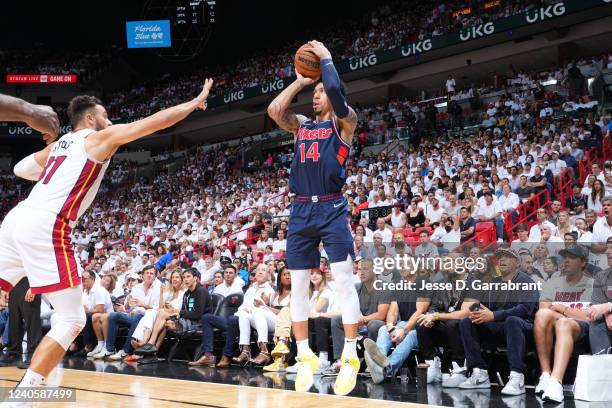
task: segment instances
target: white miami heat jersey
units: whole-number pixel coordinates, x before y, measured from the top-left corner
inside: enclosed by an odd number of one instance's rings
[[[39,179],[29,195],[19,206],[34,208],[51,212],[58,218],[70,223],[74,222],[88,209],[96,195],[105,172],[111,160],[104,162],[97,162],[87,156],[85,145],[85,138],[96,130],[90,129],[84,129],[71,133],[67,133],[57,141],[49,155],[47,162]]]

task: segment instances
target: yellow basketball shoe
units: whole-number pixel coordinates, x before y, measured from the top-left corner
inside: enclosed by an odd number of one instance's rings
[[[320,366],[320,361],[318,357],[311,351],[309,353],[301,356],[296,357],[297,365],[297,371],[295,383],[295,390],[304,392],[309,390],[313,384],[314,380],[313,377],[315,372]]]
[[[263,371],[268,372],[285,372],[285,371],[287,367],[287,363],[285,362],[283,357],[276,357],[272,363],[263,367]]]
[[[277,358],[283,357],[289,354],[290,351],[286,342],[287,341],[278,341],[271,353],[272,357],[276,359]]]
[[[354,388],[356,384],[356,380],[360,367],[360,360],[356,357],[346,358],[342,356],[341,361],[340,371],[333,387],[335,395],[341,395],[343,396],[349,394]]]

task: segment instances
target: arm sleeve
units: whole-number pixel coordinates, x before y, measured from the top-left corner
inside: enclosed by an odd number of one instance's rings
[[[340,79],[332,60],[329,58],[321,60],[321,76],[325,91],[331,103],[335,113],[339,118],[343,118],[347,116],[349,112],[349,109],[345,97],[342,92]]]
[[[36,161],[34,158],[34,154],[31,154],[23,159],[15,165],[14,170],[14,174],[18,177],[29,180],[34,181],[38,180],[38,179],[42,173],[43,169]]]

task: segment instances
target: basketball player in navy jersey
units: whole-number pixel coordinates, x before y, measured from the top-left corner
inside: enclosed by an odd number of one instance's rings
[[[322,83],[303,76],[296,71],[297,79],[277,96],[268,107],[268,114],[280,127],[294,134],[295,153],[289,179],[290,191],[296,195],[291,206],[288,230],[286,257],[292,280],[292,294],[290,304],[291,315],[298,351],[297,359],[298,365],[295,386],[297,391],[306,391],[312,386],[314,373],[320,366],[320,361],[308,346],[309,290],[309,270],[319,266],[320,256],[318,248],[321,241],[329,258],[331,270],[335,281],[345,332],[345,342],[341,360],[342,365],[334,386],[334,392],[339,395],[346,395],[354,388],[360,365],[356,352],[357,323],[360,317],[359,301],[352,278],[354,250],[349,218],[348,203],[342,192],[345,181],[345,169],[350,147],[357,122],[357,116],[353,109],[347,105],[344,89],[327,48],[319,41],[310,41],[308,49],[320,58]],[[314,84],[313,101],[314,121],[290,111],[289,106],[294,97],[305,87]],[[281,348],[287,346],[279,342]]]

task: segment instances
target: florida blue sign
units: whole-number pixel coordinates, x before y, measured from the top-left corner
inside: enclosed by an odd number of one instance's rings
[[[130,21],[126,22],[126,31],[128,48],[150,48],[171,47],[170,20],[155,20],[153,21]]]

